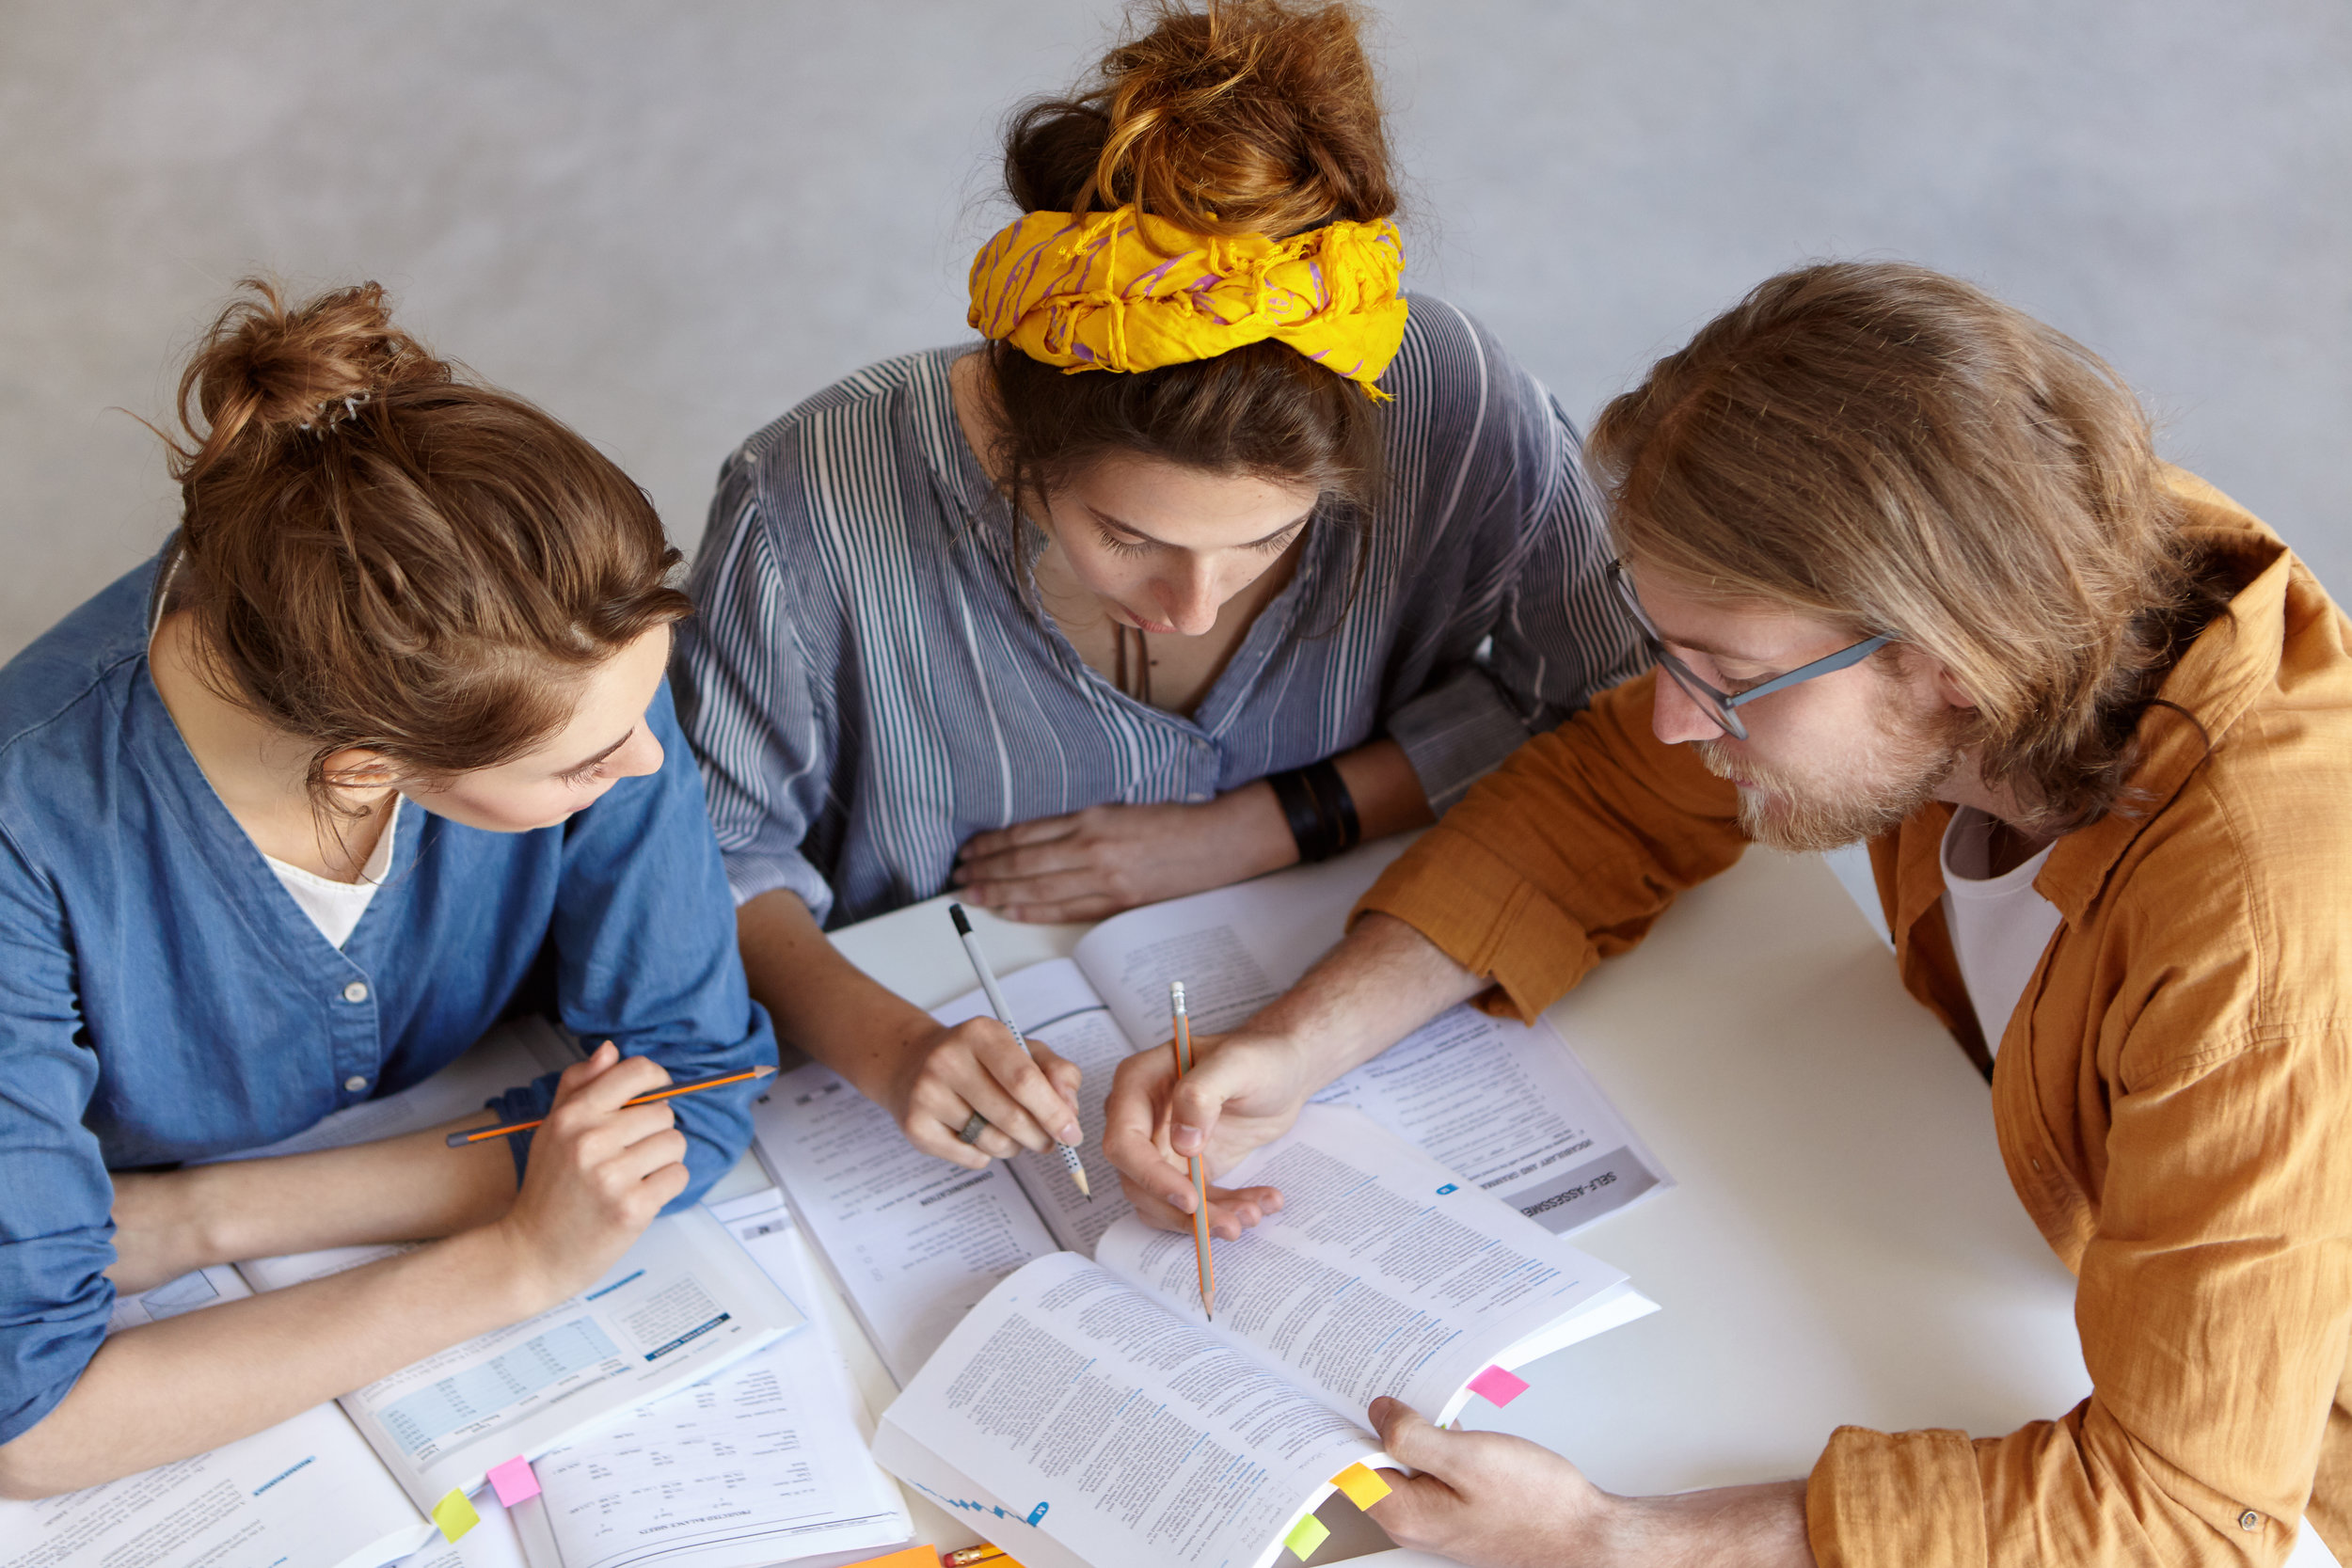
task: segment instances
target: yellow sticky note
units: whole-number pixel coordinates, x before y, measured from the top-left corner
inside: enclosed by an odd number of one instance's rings
[[[1360,1462],[1350,1466],[1332,1479],[1334,1483],[1359,1509],[1366,1509],[1390,1495],[1392,1490],[1376,1473]]]
[[[432,1519],[449,1542],[454,1543],[480,1522],[479,1514],[463,1491],[453,1489],[432,1507]]]
[[[1302,1560],[1311,1555],[1328,1537],[1330,1531],[1314,1514],[1311,1513],[1301,1518],[1285,1538],[1286,1546]]]

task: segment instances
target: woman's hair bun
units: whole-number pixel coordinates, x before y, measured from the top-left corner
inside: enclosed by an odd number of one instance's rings
[[[1348,3],[1294,4],[1284,0],[1214,0],[1198,9],[1168,0],[1143,0],[1130,10],[1129,35],[1102,59],[1093,78],[1069,98],[1033,102],[1015,112],[1007,134],[1006,172],[1009,195],[1025,211],[1076,211],[1135,204],[1196,231],[1287,236],[1339,220],[1366,222],[1391,215],[1397,207],[1374,72],[1362,47],[1357,10]]]
[[[326,293],[296,307],[288,307],[277,283],[250,277],[199,341],[181,379],[177,411],[191,446],[176,448],[175,477],[185,483],[228,461],[262,459],[282,438],[296,432],[321,433],[355,414],[363,401],[405,386],[447,384],[454,371],[392,324],[383,288],[373,281]]]

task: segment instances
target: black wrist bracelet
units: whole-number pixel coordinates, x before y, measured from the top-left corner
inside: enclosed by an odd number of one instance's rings
[[[1338,838],[1336,825],[1326,816],[1303,768],[1267,774],[1266,781],[1273,788],[1295,844],[1302,863],[1313,863],[1330,857]]]
[[[1322,816],[1331,832],[1332,854],[1341,853],[1357,847],[1361,841],[1360,822],[1352,797],[1334,761],[1327,758],[1300,770],[1313,792]]]

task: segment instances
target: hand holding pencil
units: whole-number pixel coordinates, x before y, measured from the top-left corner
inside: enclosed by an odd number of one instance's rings
[[[758,1080],[773,1074],[777,1070],[774,1067],[761,1066],[741,1072],[669,1086],[638,1096],[624,1102],[628,1106],[643,1105],[727,1085]],[[449,1148],[462,1148],[534,1130],[544,1125],[546,1117],[524,1121],[460,1131],[448,1134],[444,1141]]]
[[[961,904],[951,903],[947,909],[969,961],[993,1013],[1023,1053],[1033,1061],[1035,1053],[1016,1020]],[[1089,1181],[1081,1160],[1071,1143],[1057,1138],[1053,1145],[1058,1151],[1066,1172],[1078,1192],[1090,1202],[1092,1196]],[[991,1126],[983,1109],[974,1109],[958,1134],[962,1143],[973,1144]]]
[[[614,1263],[667,1203],[687,1187],[686,1143],[668,1102],[631,1103],[664,1087],[668,1074],[648,1057],[624,1057],[610,1041],[563,1073],[550,1112],[537,1130],[519,1190],[506,1214],[484,1228],[501,1242],[512,1261],[507,1273],[541,1310],[585,1288]]]
[[[1221,1035],[1195,1033],[1186,1022],[1193,1059],[1180,1077],[1174,1037],[1153,1050],[1136,1053],[1120,1064],[1104,1109],[1103,1144],[1139,1218],[1160,1229],[1189,1230],[1200,1197],[1191,1180],[1190,1160],[1202,1161],[1211,1234],[1232,1240],[1283,1206],[1279,1191],[1268,1185],[1230,1188],[1216,1185],[1216,1174],[1289,1129],[1306,1095],[1283,1095],[1267,1105],[1228,1098],[1227,1083],[1264,1077],[1257,1061],[1268,1046],[1241,1033]],[[1212,1139],[1184,1126],[1188,1107],[1204,1100],[1223,1108]]]

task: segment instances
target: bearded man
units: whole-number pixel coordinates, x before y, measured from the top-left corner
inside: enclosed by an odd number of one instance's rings
[[[1393,1535],[1472,1563],[2277,1564],[2307,1519],[2342,1558],[2352,1542],[2352,626],[2274,533],[2211,487],[2157,461],[2140,405],[2087,349],[1960,281],[1903,264],[1834,264],[1773,277],[1604,410],[1590,445],[1612,499],[1620,590],[1657,667],[1521,749],[1393,865],[1357,909],[1347,938],[1291,992],[1219,1042],[1180,1086],[1164,1048],[1121,1067],[1104,1138],[1145,1217],[1181,1227],[1193,1205],[1181,1157],[1203,1151],[1217,1169],[1287,1127],[1310,1093],[1464,998],[1531,1021],[1602,958],[1634,944],[1679,891],[1731,865],[1747,841],[1810,850],[1867,838],[1903,980],[1987,1074],[2003,1160],[2020,1198],[2078,1279],[2077,1322],[2095,1391],[2080,1406],[2000,1437],[1839,1429],[1806,1480],[1643,1500],[1602,1495],[1556,1454],[1500,1434],[1441,1433],[1389,1400],[1372,1411],[1391,1451],[1420,1471],[1373,1512]],[[1234,1235],[1275,1200],[1261,1189],[1215,1194],[1216,1227]]]

